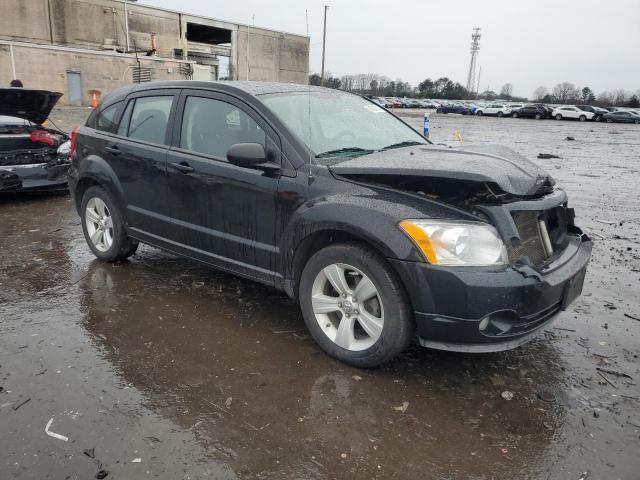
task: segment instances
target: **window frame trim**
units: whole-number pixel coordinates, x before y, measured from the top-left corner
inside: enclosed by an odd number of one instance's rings
[[[182,128],[183,124],[185,107],[188,97],[197,97],[220,101],[234,106],[246,114],[264,131],[266,143],[270,141],[275,145],[277,152],[277,159],[271,162],[276,164],[282,168],[282,145],[280,137],[277,132],[273,129],[266,118],[257,110],[240,98],[225,92],[208,90],[192,89],[183,89],[180,93],[175,114],[176,121],[173,123],[172,140],[169,149],[179,153],[196,156],[200,158],[213,161],[224,164],[231,165],[226,158],[221,158],[213,155],[184,148],[180,146]]]
[[[169,148],[171,139],[174,120],[179,97],[180,89],[176,88],[153,89],[136,92],[128,95],[124,100],[125,106],[119,114],[121,118],[126,108],[131,101],[135,101],[139,98],[150,97],[172,97],[172,103],[167,121],[167,127],[165,131],[165,139],[164,143],[159,143],[142,140],[124,135],[117,134],[117,129],[114,136],[120,139],[143,145],[147,145],[165,148]],[[118,129],[122,120],[120,117],[118,124]],[[132,117],[135,107],[135,103],[131,113]],[[130,124],[127,127],[127,135],[129,130]]]

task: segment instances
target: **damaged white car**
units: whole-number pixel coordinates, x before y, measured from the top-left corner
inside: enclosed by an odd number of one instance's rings
[[[69,138],[66,133],[43,126],[54,106],[62,95],[61,93],[42,90],[34,90],[19,88],[1,88],[0,93],[0,193],[13,192],[36,192],[63,191],[68,188],[67,175],[69,164]]]

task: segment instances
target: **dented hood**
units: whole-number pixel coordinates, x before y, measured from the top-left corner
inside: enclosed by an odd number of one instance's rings
[[[478,182],[497,185],[504,192],[520,196],[530,196],[554,185],[554,180],[542,169],[513,150],[499,145],[487,145],[467,146],[463,148],[451,148],[433,145],[425,145],[386,150],[336,163],[328,167],[338,175],[371,175],[418,176]]]
[[[35,90],[20,88],[0,88],[0,115],[12,116],[31,121],[37,124],[42,124],[48,117],[51,111],[59,99],[62,95],[62,93],[43,90]]]

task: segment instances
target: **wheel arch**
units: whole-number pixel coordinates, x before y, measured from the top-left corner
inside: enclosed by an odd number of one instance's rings
[[[78,173],[78,179],[75,186],[75,204],[76,210],[80,213],[82,203],[82,199],[86,191],[93,186],[98,186],[109,192],[121,208],[123,207],[123,192],[122,187],[115,173],[105,160],[97,156],[92,156],[85,159],[82,163]]]

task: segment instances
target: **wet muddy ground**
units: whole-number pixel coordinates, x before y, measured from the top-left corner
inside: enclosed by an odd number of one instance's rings
[[[97,262],[87,247],[68,197],[0,197],[0,478],[90,479],[104,469],[110,478],[215,479],[371,479],[640,479],[640,128],[634,126],[435,115],[432,120],[432,140],[455,143],[454,131],[459,130],[464,142],[504,143],[534,158],[540,153],[552,153],[562,158],[538,161],[567,189],[581,225],[597,240],[583,296],[536,340],[511,352],[475,355],[431,351],[415,346],[395,361],[378,370],[357,370],[325,357],[307,334],[297,305],[281,293],[145,246],[127,263],[114,265]],[[88,112],[80,109],[63,109],[52,115],[61,128],[69,128]],[[68,439],[49,437],[44,429],[52,418],[49,430]],[[423,120],[414,115],[407,119],[418,128]]]

